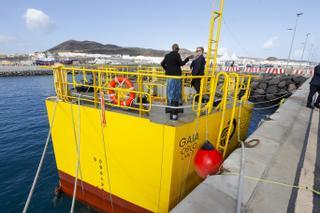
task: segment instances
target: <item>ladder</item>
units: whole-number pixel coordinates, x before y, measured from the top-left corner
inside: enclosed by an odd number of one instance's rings
[[[206,58],[206,64],[204,72],[207,76],[210,72],[211,69],[212,75],[215,73],[217,65],[217,56],[219,44],[221,27],[222,20],[222,16],[224,4],[224,0],[214,0],[214,5],[212,6],[218,5],[218,6],[217,10],[213,10],[211,14],[210,25],[209,31],[208,44]]]

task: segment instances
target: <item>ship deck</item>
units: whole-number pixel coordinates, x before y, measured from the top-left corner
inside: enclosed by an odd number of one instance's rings
[[[150,112],[145,112],[140,115],[138,111],[116,107],[110,106],[106,106],[106,110],[130,115],[139,117],[146,118],[155,123],[162,124],[170,126],[179,126],[188,123],[193,122],[196,117],[196,113],[192,109],[192,101],[190,100],[179,107],[183,110],[182,114],[180,111],[178,120],[170,120],[169,115],[170,113],[165,112],[166,105],[162,102],[153,102]],[[72,92],[71,95],[75,97],[79,97],[79,95],[89,97],[93,100],[93,92]],[[93,103],[85,101],[81,101],[80,103],[82,106],[95,107]],[[221,101],[217,100],[213,105],[215,106]],[[227,109],[231,108],[231,105],[227,105]],[[217,110],[213,110],[211,113],[217,112]],[[148,104],[145,104],[144,107],[148,106]],[[203,111],[202,114],[206,114]]]

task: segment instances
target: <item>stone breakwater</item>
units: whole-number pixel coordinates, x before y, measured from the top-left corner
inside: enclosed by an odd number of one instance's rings
[[[287,98],[295,91],[305,82],[307,78],[300,76],[279,76],[265,75],[253,80],[251,86],[252,86],[251,97],[248,99],[254,103],[259,103],[266,105],[274,104],[278,102],[283,98]]]
[[[52,70],[48,70],[35,66],[0,66],[0,77],[4,77],[19,76],[29,76],[46,75],[52,75]]]

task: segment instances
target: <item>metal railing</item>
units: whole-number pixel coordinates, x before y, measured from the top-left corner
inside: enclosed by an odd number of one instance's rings
[[[219,130],[219,135],[217,148],[225,155],[228,147],[229,137],[231,133],[231,127],[227,132],[223,132],[224,127],[229,124],[226,123],[234,120],[236,112],[236,107],[241,103],[246,103],[250,94],[252,76],[235,73],[218,72],[210,75],[200,76],[192,76],[189,72],[185,72],[180,76],[166,76],[162,70],[153,68],[145,68],[141,69],[138,67],[134,69],[129,69],[121,67],[105,67],[98,69],[93,69],[70,67],[58,66],[53,68],[54,78],[54,84],[57,96],[61,101],[70,102],[80,99],[82,103],[90,104],[95,107],[99,107],[102,104],[100,100],[105,100],[104,103],[107,106],[128,110],[139,113],[140,116],[145,115],[152,111],[154,106],[160,106],[167,107],[167,99],[166,88],[168,79],[180,79],[182,82],[182,99],[183,107],[190,106],[192,112],[197,117],[203,116],[218,111],[222,113]],[[200,79],[201,85],[200,93],[196,94],[192,89],[191,82],[194,79]],[[230,119],[226,119],[227,110],[230,110]],[[222,136],[226,140],[221,140]],[[223,145],[220,141],[224,141]]]
[[[147,109],[128,106],[119,106],[120,100],[117,105],[109,101],[108,96],[105,104],[122,108],[129,108],[138,111],[150,111],[152,106],[152,101],[159,101],[166,105],[166,88],[168,79],[180,79],[182,82],[182,99],[184,104],[191,100],[193,111],[198,113],[208,109],[210,114],[212,109],[221,110],[224,103],[230,101],[227,96],[244,91],[242,98],[248,99],[250,92],[251,75],[242,75],[235,73],[231,73],[219,72],[214,75],[208,76],[192,76],[190,72],[185,72],[180,76],[170,76],[166,75],[159,69],[149,68],[151,69],[144,69],[136,68],[136,71],[127,71],[127,68],[106,67],[99,69],[92,69],[60,66],[53,68],[54,72],[54,84],[57,95],[61,100],[68,101],[76,98],[71,95],[82,86],[92,93],[85,95],[91,98],[81,98],[84,100],[92,103],[96,106],[100,103],[99,92],[104,91],[107,95],[110,90],[115,91],[118,99],[125,98],[125,93],[133,93],[140,99],[135,99],[132,103],[142,105],[142,96],[146,97],[150,107]],[[111,88],[110,84],[117,76],[121,76],[133,82],[134,88],[127,88],[119,87]],[[199,79],[206,84],[200,94],[191,93],[191,83],[192,79]],[[209,101],[203,106],[201,97],[198,105],[195,100],[199,96],[204,97],[208,97]],[[220,98],[221,102],[218,106],[213,108],[212,106],[216,98]],[[185,91],[188,87],[190,91]],[[118,93],[122,93],[122,95],[117,95]]]

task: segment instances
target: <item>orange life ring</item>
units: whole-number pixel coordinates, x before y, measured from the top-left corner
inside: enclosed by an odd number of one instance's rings
[[[131,90],[134,90],[134,86],[132,82],[128,79],[122,76],[117,76],[109,83],[109,87],[111,88],[115,88],[118,85],[122,86],[123,84],[124,83],[125,83],[127,88]],[[128,98],[124,100],[120,100],[120,105],[123,106],[131,106],[132,102],[133,102],[135,97],[135,93],[134,92],[130,92]],[[118,98],[116,95],[114,90],[112,89],[108,89],[108,94],[112,102],[113,103],[117,105],[119,104],[118,102]]]

